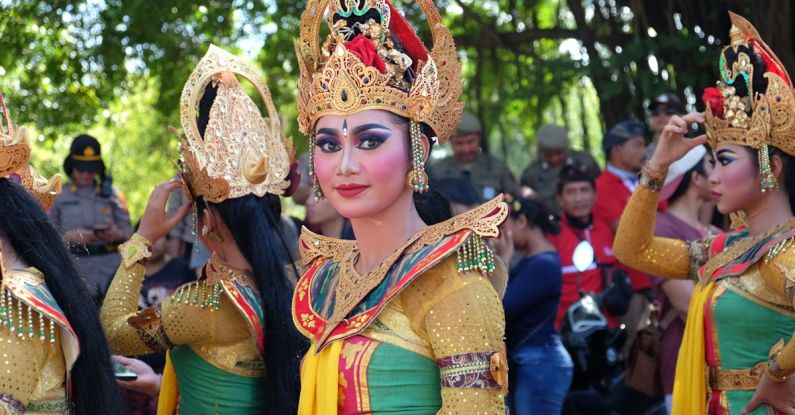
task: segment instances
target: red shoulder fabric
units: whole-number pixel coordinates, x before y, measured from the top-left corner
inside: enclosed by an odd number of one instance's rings
[[[606,170],[596,179],[596,201],[593,209],[593,213],[595,217],[605,222],[612,227],[620,218],[627,203],[631,195],[630,190],[625,186],[620,178]]]
[[[387,4],[390,10],[390,24],[389,31],[398,38],[405,48],[408,54],[414,62],[414,66],[416,70],[419,60],[428,61],[428,52],[422,41],[419,38],[414,30],[401,14],[395,8],[389,0],[387,0]]]

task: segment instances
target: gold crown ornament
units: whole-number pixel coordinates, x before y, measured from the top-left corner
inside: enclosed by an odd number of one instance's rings
[[[289,186],[287,179],[290,167],[290,140],[284,137],[279,117],[264,79],[246,63],[217,46],[211,45],[208,51],[195,68],[183,89],[180,102],[180,113],[184,136],[180,146],[183,180],[192,198],[201,197],[210,202],[217,203],[251,194],[262,196],[267,193],[281,195]],[[197,123],[199,103],[210,83],[218,89],[209,114],[209,119],[203,137]],[[260,110],[238,81],[238,75],[249,81],[257,90],[267,112],[266,118]]]
[[[16,128],[12,121],[2,93],[0,93],[0,104],[3,116],[0,120],[0,177],[15,181],[25,188],[37,201],[45,211],[49,210],[55,202],[55,198],[61,191],[61,178],[58,173],[48,180],[37,173],[33,167],[29,165],[31,149],[26,127]]]
[[[452,35],[444,24],[432,0],[417,0],[425,14],[433,37],[433,47],[429,53],[411,27],[388,0],[309,0],[301,19],[300,36],[295,45],[301,74],[298,95],[299,127],[303,134],[311,136],[317,119],[326,115],[347,115],[371,109],[385,110],[429,126],[442,144],[458,127],[463,105],[459,100],[461,93],[461,69]],[[320,25],[326,15],[330,32],[324,43],[320,43]],[[405,47],[405,53],[395,46],[395,38]]]
[[[792,83],[781,61],[762,39],[757,31],[745,18],[730,12],[732,26],[730,32],[731,44],[722,50],[719,62],[720,79],[715,87],[705,89],[703,99],[706,105],[705,116],[705,126],[710,146],[714,149],[718,144],[725,143],[744,145],[758,150],[762,192],[777,188],[777,183],[770,167],[768,146],[773,146],[791,155],[795,155],[795,96]]]

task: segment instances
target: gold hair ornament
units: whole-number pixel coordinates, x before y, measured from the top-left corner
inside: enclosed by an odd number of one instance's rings
[[[12,121],[2,93],[0,93],[0,106],[3,116],[0,120],[0,177],[15,181],[24,187],[38,202],[45,211],[49,210],[55,202],[55,198],[61,191],[61,176],[57,174],[53,175],[49,180],[39,175],[29,163],[31,150],[30,141],[25,127],[16,128]]]
[[[761,180],[760,186],[763,192],[776,189],[778,184],[770,166],[768,146],[773,146],[795,157],[795,94],[785,68],[778,58],[762,40],[755,28],[745,18],[730,12],[732,26],[730,33],[731,43],[722,51],[719,66],[721,77],[716,86],[720,92],[723,108],[722,117],[714,113],[711,105],[707,104],[705,112],[705,126],[710,146],[714,149],[721,143],[735,144],[750,147],[758,151]],[[771,66],[762,76],[767,80],[767,91],[759,91],[754,84],[754,68],[751,57],[745,51],[739,52],[740,46],[744,46],[765,57],[768,65],[776,65],[781,71],[777,73]],[[748,95],[740,97],[736,93],[735,82],[742,78],[747,86]],[[737,54],[737,59],[729,66],[725,58],[725,53],[730,50]]]
[[[180,146],[183,179],[192,197],[204,197],[208,202],[217,203],[251,194],[262,196],[267,193],[280,195],[288,186],[290,140],[284,137],[279,117],[264,79],[248,65],[233,55],[218,47],[211,45],[207,53],[201,60],[184,86],[180,102],[180,113],[184,136]],[[197,121],[197,108],[208,84],[217,86],[217,94],[210,111],[208,123],[203,137],[199,132]],[[238,82],[237,75],[247,79],[257,90],[267,111],[267,117],[263,116],[260,110]]]
[[[461,94],[461,69],[452,35],[444,24],[432,0],[417,0],[427,19],[433,38],[433,46],[425,62],[413,62],[409,56],[394,48],[389,36],[390,21],[400,16],[391,16],[392,11],[387,0],[365,0],[362,8],[358,0],[309,0],[301,19],[299,37],[295,45],[301,75],[299,81],[298,96],[299,128],[305,135],[310,136],[318,119],[326,115],[348,115],[367,110],[385,110],[407,118],[414,122],[427,124],[435,133],[439,142],[444,143],[458,127],[463,105],[459,99]],[[355,28],[348,28],[344,20],[333,21],[333,16],[361,15],[374,8],[382,18],[380,23],[373,20],[358,24],[357,28],[375,47],[377,53],[386,66],[384,72],[367,64],[343,45]],[[320,28],[324,15],[328,15],[328,24],[331,31],[324,44],[320,43]],[[413,85],[407,85],[403,78],[404,72],[415,69]]]

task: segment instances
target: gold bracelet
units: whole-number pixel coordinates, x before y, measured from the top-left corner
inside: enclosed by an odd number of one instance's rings
[[[665,177],[659,178],[652,177],[645,168],[644,168],[640,175],[639,181],[639,185],[645,187],[653,192],[660,192],[664,185]]]

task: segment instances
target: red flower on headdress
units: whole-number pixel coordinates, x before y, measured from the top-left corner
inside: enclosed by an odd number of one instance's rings
[[[361,59],[365,65],[374,67],[382,73],[386,72],[385,64],[381,57],[378,54],[372,41],[360,34],[358,35],[352,40],[344,44],[349,51]]]
[[[723,99],[722,93],[718,88],[714,87],[709,87],[704,90],[702,97],[703,102],[710,108],[713,115],[722,118],[724,114]]]

